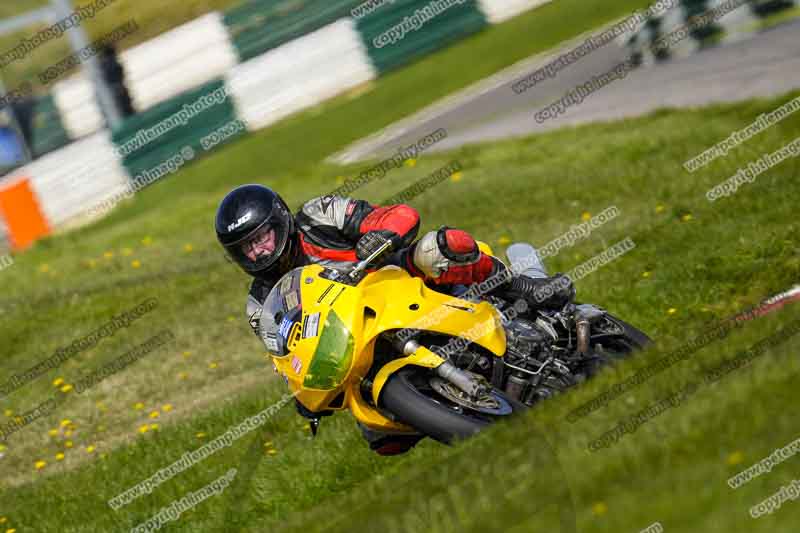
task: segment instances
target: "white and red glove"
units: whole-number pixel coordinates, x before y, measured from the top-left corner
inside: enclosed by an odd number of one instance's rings
[[[436,231],[431,231],[424,236],[409,249],[408,258],[408,268],[415,274],[421,274],[439,284],[469,284],[484,281],[492,272],[494,264],[490,256],[481,253],[474,238],[465,231],[443,227]]]

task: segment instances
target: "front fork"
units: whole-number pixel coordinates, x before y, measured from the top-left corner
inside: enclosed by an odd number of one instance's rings
[[[381,390],[391,375],[406,366],[413,365],[432,369],[441,378],[451,383],[456,387],[471,397],[477,397],[491,389],[489,384],[473,375],[458,368],[450,361],[442,357],[412,339],[407,341],[397,341],[394,346],[407,357],[392,360],[382,367],[375,377],[372,389],[373,403],[377,405]]]

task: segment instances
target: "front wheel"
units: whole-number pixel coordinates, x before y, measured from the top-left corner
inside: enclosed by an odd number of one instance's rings
[[[498,419],[505,418],[521,411],[525,406],[507,397],[501,392],[495,389],[479,400],[485,408],[478,405],[471,407],[465,402],[457,402],[440,394],[431,383],[432,374],[429,370],[415,367],[400,370],[389,378],[381,392],[381,404],[405,423],[437,441],[448,443],[469,437],[480,431]]]

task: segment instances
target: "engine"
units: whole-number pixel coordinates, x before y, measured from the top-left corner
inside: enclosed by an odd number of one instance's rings
[[[507,350],[504,363],[508,372],[505,384],[505,391],[508,396],[528,405],[532,405],[557,393],[576,383],[575,378],[567,365],[558,356],[559,352],[555,345],[558,335],[552,325],[541,319],[535,322],[524,318],[517,318],[506,323]]]

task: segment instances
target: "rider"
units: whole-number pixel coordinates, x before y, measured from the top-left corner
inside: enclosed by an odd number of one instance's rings
[[[274,284],[286,273],[296,267],[316,263],[335,268],[346,268],[368,257],[388,240],[394,253],[382,263],[397,265],[445,292],[455,286],[482,282],[490,277],[506,273],[506,267],[500,260],[479,251],[476,241],[465,231],[445,227],[430,232],[414,243],[420,224],[419,213],[408,205],[377,206],[361,200],[331,195],[309,199],[294,216],[280,196],[267,187],[251,184],[235,188],[222,201],[217,211],[215,224],[217,237],[229,257],[254,279],[247,300],[246,311],[251,326],[257,335],[262,305]],[[538,294],[534,305],[541,307],[561,307],[574,296],[574,289],[567,277],[533,279],[518,275],[491,292],[531,300],[535,291],[547,285],[547,299]],[[417,436],[379,434],[361,427],[371,448],[382,455],[401,453],[413,446],[421,438]],[[316,416],[298,402],[298,411],[305,416]]]

